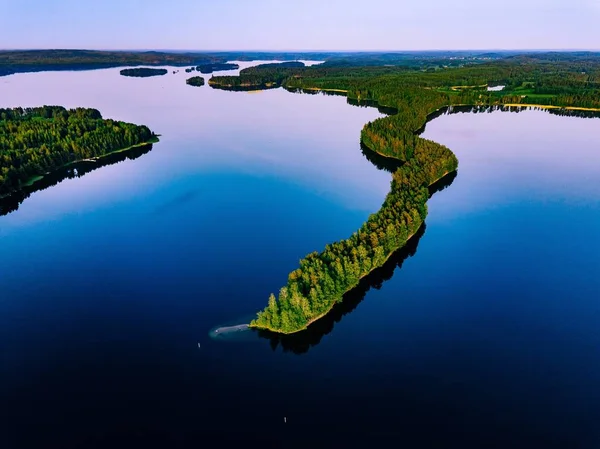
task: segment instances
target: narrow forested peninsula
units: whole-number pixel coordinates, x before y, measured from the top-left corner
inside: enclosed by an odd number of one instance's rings
[[[203,77],[199,76],[194,76],[196,77],[192,77],[186,80],[186,84],[193,86],[200,87],[204,85],[205,83],[205,81]]]
[[[134,77],[147,77],[167,75],[168,71],[167,69],[147,68],[132,68],[128,69],[124,69],[120,71],[121,76]]]
[[[157,137],[148,127],[102,118],[100,112],[94,109],[79,108],[70,110],[57,106],[44,106],[37,108],[24,108],[0,109],[0,196],[5,196],[20,190],[49,173],[70,163],[98,158],[113,152],[157,141]]]
[[[537,57],[510,58],[496,62],[458,68],[434,70],[409,70],[404,67],[341,67],[321,66],[302,68],[288,68],[271,65],[242,70],[239,77],[213,77],[208,83],[213,87],[233,90],[280,87],[293,91],[331,91],[345,94],[352,104],[378,106],[393,114],[366,124],[361,133],[361,142],[365,147],[381,156],[398,160],[399,166],[393,174],[391,189],[379,211],[371,215],[361,228],[347,239],[327,245],[323,252],[312,252],[300,261],[300,267],[289,274],[287,284],[281,288],[277,296],[271,294],[266,308],[250,323],[250,327],[288,335],[300,331],[326,314],[368,273],[384,264],[393,252],[404,246],[423,224],[427,213],[428,187],[445,176],[457,170],[458,162],[455,156],[447,147],[419,136],[426,122],[443,108],[459,105],[543,105],[547,107],[600,108],[600,64],[596,61],[565,61],[545,60]],[[503,91],[487,91],[487,85],[505,85]]]

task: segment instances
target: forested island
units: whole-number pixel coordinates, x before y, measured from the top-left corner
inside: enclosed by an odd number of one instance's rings
[[[356,67],[322,66],[299,68],[288,68],[271,65],[241,70],[239,77],[213,77],[208,83],[213,87],[234,90],[281,87],[294,91],[330,91],[344,95],[354,104],[382,107],[394,114],[366,124],[361,133],[361,141],[365,148],[381,157],[398,161],[398,167],[393,174],[391,189],[379,211],[371,215],[361,228],[347,239],[327,245],[324,251],[311,253],[301,260],[299,268],[289,274],[287,284],[281,288],[277,296],[270,294],[267,307],[249,324],[254,328],[282,334],[290,334],[305,330],[309,325],[325,315],[370,272],[383,265],[392,254],[407,243],[420,229],[427,214],[428,188],[458,168],[458,160],[447,147],[419,136],[426,122],[443,109],[463,105],[486,107],[493,106],[536,105],[542,107],[591,110],[600,108],[600,59],[577,54],[566,60],[556,59],[553,54],[513,56],[492,62],[456,68],[417,70],[402,67],[360,66]],[[506,85],[502,91],[488,91],[487,86]]]
[[[194,76],[196,77],[192,77],[186,80],[186,84],[193,86],[200,87],[204,85],[205,83],[205,81],[203,77],[199,76]]]
[[[59,168],[81,161],[92,161],[112,153],[125,150],[157,141],[157,136],[147,127],[103,118],[98,110],[82,108],[68,109],[58,106],[44,106],[36,108],[24,108],[0,109],[0,198],[9,195],[31,185]]]
[[[203,64],[196,66],[196,70],[203,74],[210,74],[216,71],[220,71],[235,70],[239,69],[239,65],[234,63],[211,63],[207,64]]]
[[[148,68],[142,67],[140,68],[136,68],[124,69],[120,71],[121,76],[134,77],[149,77],[166,75],[169,71],[166,69]]]

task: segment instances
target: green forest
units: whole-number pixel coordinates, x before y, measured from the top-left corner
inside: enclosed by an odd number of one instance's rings
[[[205,83],[205,81],[203,77],[199,76],[194,76],[196,77],[192,77],[186,80],[186,84],[193,86],[200,87],[204,85]]]
[[[454,68],[416,70],[402,66],[361,66],[349,67],[325,64],[319,66],[300,68],[279,67],[275,64],[241,70],[239,77],[213,77],[209,82],[210,86],[232,90],[281,86],[292,91],[330,90],[345,94],[351,103],[378,106],[394,114],[366,123],[361,133],[361,144],[375,153],[399,161],[399,166],[393,174],[391,189],[379,211],[371,215],[361,228],[347,239],[328,244],[323,251],[310,253],[300,261],[299,268],[290,273],[286,284],[275,294],[270,294],[267,307],[251,322],[250,327],[286,334],[298,332],[327,313],[371,271],[383,265],[393,252],[404,246],[423,224],[427,213],[428,187],[458,168],[458,162],[454,154],[445,146],[418,136],[428,120],[445,107],[470,105],[485,107],[518,104],[529,104],[585,108],[600,108],[600,64],[598,58],[576,57],[566,60],[549,57],[514,56],[487,63],[481,63]],[[505,86],[501,91],[489,91],[487,86]]]
[[[300,61],[283,61],[285,62],[266,63],[258,65],[252,67],[247,69],[248,70],[253,69],[263,71],[267,69],[271,69],[276,68],[274,69],[289,68],[301,68],[306,67],[304,63]]]
[[[167,75],[168,71],[167,69],[148,68],[142,67],[140,68],[136,68],[124,69],[120,71],[121,76],[136,77],[147,77]]]
[[[54,70],[85,70],[114,67],[147,65],[145,66],[186,66],[224,61],[223,57],[204,53],[172,53],[153,51],[138,52],[130,51],[67,50],[62,49],[54,50],[0,50],[0,76],[23,72],[30,72]]]
[[[68,110],[58,106],[45,106],[36,108],[24,108],[0,109],[0,196],[4,196],[16,191],[36,178],[73,162],[100,157],[112,152],[155,141],[157,136],[146,127],[108,119],[103,119],[99,111],[94,109],[80,108]]]
[[[203,74],[209,74],[213,72],[218,71],[237,70],[239,67],[239,65],[234,63],[211,63],[207,64],[198,65],[195,69]]]

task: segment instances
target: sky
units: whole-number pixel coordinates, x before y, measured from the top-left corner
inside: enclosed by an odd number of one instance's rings
[[[600,49],[600,0],[504,0],[497,2],[476,0],[168,0],[0,0],[0,49],[81,48],[96,49],[267,50],[383,50],[482,49]]]

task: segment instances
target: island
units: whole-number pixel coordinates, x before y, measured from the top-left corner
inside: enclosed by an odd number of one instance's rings
[[[134,68],[124,69],[120,71],[121,76],[134,77],[147,77],[167,75],[168,71],[167,69],[162,69],[141,67],[139,68]]]
[[[186,84],[193,86],[199,87],[204,85],[205,83],[205,81],[203,77],[199,76],[195,76],[186,80]]]
[[[313,323],[326,315],[372,271],[384,265],[389,258],[419,232],[427,215],[427,203],[430,188],[458,169],[458,160],[448,147],[419,136],[425,124],[443,111],[462,106],[474,107],[484,111],[492,107],[510,108],[535,106],[555,110],[600,111],[600,65],[587,59],[586,54],[572,54],[570,60],[557,59],[551,54],[538,53],[508,57],[488,63],[469,64],[461,67],[425,70],[403,67],[371,66],[349,67],[326,63],[315,67],[289,68],[272,66],[243,69],[238,77],[213,77],[208,81],[212,87],[236,90],[281,86],[291,91],[327,92],[346,95],[350,104],[383,107],[390,115],[367,123],[361,133],[361,143],[365,148],[383,158],[398,161],[392,177],[391,188],[380,209],[347,239],[328,244],[323,251],[310,253],[299,262],[300,267],[290,273],[286,284],[275,294],[270,295],[267,305],[248,326],[255,329],[281,334],[291,334],[306,330]],[[502,91],[486,89],[496,85],[506,86]]]
[[[209,74],[218,71],[236,70],[239,69],[239,65],[234,63],[211,63],[209,64],[203,64],[196,66],[196,70],[204,74]]]
[[[103,118],[98,110],[86,108],[67,109],[59,106],[45,106],[34,108],[22,108],[0,109],[0,198],[6,197],[32,185],[57,170],[75,163],[85,161],[94,161],[117,152],[123,152],[158,141],[158,136],[147,127]]]

